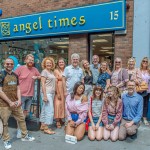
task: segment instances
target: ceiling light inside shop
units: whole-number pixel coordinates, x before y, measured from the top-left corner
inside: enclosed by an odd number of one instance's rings
[[[54,44],[59,44],[57,45],[61,44],[59,45],[65,44],[69,44],[69,41],[61,42],[63,41],[59,42],[54,42]]]
[[[100,47],[103,49],[113,49],[115,47]]]
[[[49,53],[52,54],[53,52],[53,50],[49,50]]]
[[[94,42],[92,43],[104,42],[109,42],[105,39],[97,39],[92,41]]]
[[[97,45],[92,45],[94,47]]]
[[[112,34],[102,34],[100,35],[97,36],[100,37],[112,36]]]
[[[60,48],[68,48],[68,46],[57,46]]]
[[[108,54],[114,54],[114,52],[105,52]]]

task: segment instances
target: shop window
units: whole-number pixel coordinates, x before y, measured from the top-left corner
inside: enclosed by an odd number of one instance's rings
[[[100,60],[100,62],[105,61],[107,61],[111,70],[112,70],[114,58],[114,38],[113,33],[105,33],[107,34],[99,33],[101,34],[96,34],[90,35],[90,60],[92,60],[92,56],[94,55],[98,55]]]
[[[67,37],[56,37],[58,38],[54,38],[38,39],[26,40],[10,41],[0,42],[0,71],[3,67],[3,62],[7,57],[12,56],[16,57],[19,61],[19,64],[23,65],[24,63],[24,59],[27,54],[33,54],[35,58],[35,65],[41,72],[41,63],[44,57],[49,56],[53,57],[56,63],[59,57],[63,57],[66,61],[67,64],[68,62],[68,56],[69,38]]]

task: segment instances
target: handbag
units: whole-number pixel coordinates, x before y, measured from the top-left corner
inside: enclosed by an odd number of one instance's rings
[[[143,81],[138,85],[136,87],[136,91],[139,92],[147,91],[148,89],[148,84],[144,81]]]
[[[88,131],[89,124],[90,122],[90,118],[88,118],[85,124],[85,129],[87,133]],[[90,107],[91,110],[91,115],[92,113],[92,96],[90,102],[91,106],[90,104],[91,108]]]

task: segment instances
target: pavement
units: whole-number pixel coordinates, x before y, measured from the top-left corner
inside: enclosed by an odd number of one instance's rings
[[[150,126],[147,127],[143,125],[139,126],[138,135],[137,139],[133,140],[132,139],[128,137],[125,141],[121,141],[111,142],[110,140],[106,141],[102,140],[103,141],[89,141],[87,135],[85,135],[84,139],[76,144],[70,144],[65,142],[65,137],[64,130],[63,128],[59,129],[54,128],[54,129],[56,133],[55,135],[47,135],[43,133],[40,131],[29,131],[30,134],[36,138],[36,140],[32,142],[23,142],[19,139],[16,138],[16,129],[12,128],[9,128],[9,130],[11,138],[12,146],[11,150],[109,150],[107,149],[116,150],[150,150]],[[0,142],[0,150],[4,150],[3,143],[1,139]]]

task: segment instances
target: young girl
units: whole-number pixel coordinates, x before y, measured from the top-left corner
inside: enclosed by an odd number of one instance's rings
[[[99,86],[95,86],[93,90],[93,97],[91,99],[89,110],[89,116],[90,120],[88,132],[88,136],[90,140],[101,140],[103,137],[103,129],[101,121],[102,113],[101,114],[102,110],[103,100],[102,101],[103,95],[103,91],[101,87]]]
[[[109,138],[113,141],[116,141],[118,138],[118,133],[121,120],[122,116],[122,102],[120,98],[119,99],[120,93],[117,87],[113,86],[110,86],[107,90],[107,98],[106,96],[105,101],[103,106],[102,117],[102,121],[104,125],[104,131],[103,136],[104,140],[108,140]]]

